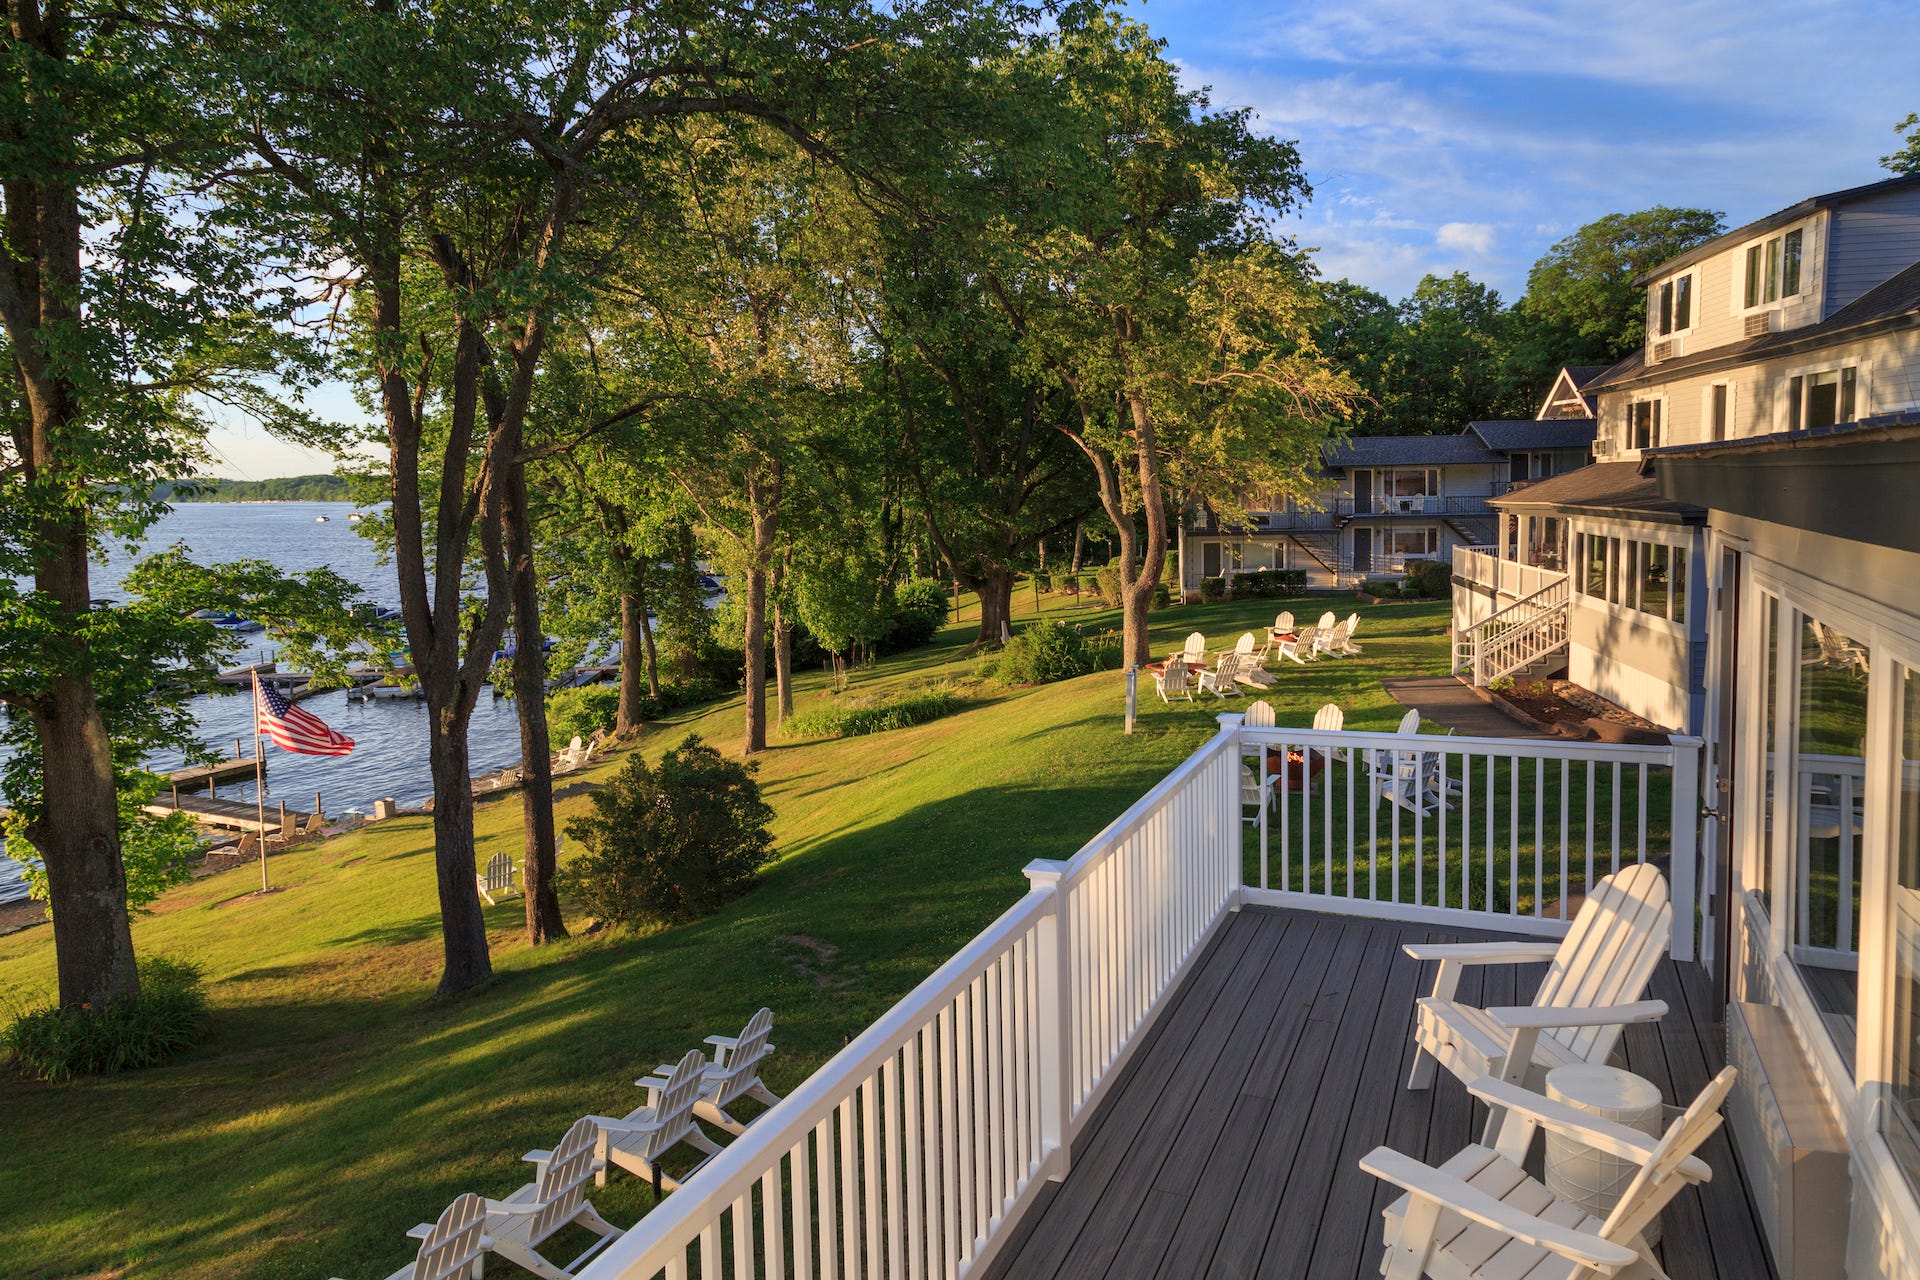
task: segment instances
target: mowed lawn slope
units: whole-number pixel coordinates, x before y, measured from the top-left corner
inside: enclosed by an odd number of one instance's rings
[[[428,819],[403,818],[273,859],[274,894],[257,898],[250,868],[211,877],[172,892],[134,926],[140,952],[192,957],[207,967],[215,1022],[203,1046],[164,1068],[55,1086],[0,1070],[0,1251],[7,1276],[382,1277],[412,1254],[403,1233],[463,1191],[504,1196],[528,1176],[519,1154],[552,1143],[582,1113],[622,1114],[644,1100],[631,1081],[769,1004],[777,1015],[769,1083],[785,1094],[1025,891],[1020,867],[1035,857],[1066,857],[1215,730],[1216,699],[1164,708],[1144,680],[1140,731],[1122,735],[1122,676],[1110,672],[1034,689],[977,688],[969,709],[929,725],[856,739],[779,743],[762,758],[760,778],[775,812],[779,859],[756,890],[711,919],[643,936],[606,930],[536,951],[521,943],[518,899],[488,910],[497,979],[452,1002],[432,999],[440,958]],[[1320,702],[1340,700],[1355,727],[1390,728],[1399,714],[1377,679],[1444,670],[1446,606],[1440,603],[1362,608],[1364,657],[1284,668],[1272,696],[1282,723],[1305,723]],[[965,624],[854,677],[857,695],[972,675]],[[1319,600],[1190,607],[1155,614],[1157,654],[1197,628],[1219,647],[1288,606],[1311,618],[1325,606]],[[0,939],[0,1014],[45,998],[52,985],[50,928]],[[656,754],[692,731],[737,752],[742,712],[738,699],[650,731],[637,749]],[[479,860],[519,846],[520,800],[514,795],[481,806]],[[652,1201],[641,1181],[619,1175],[594,1199],[615,1224],[629,1225]],[[1105,630],[1116,616],[1055,603],[1055,614]],[[829,696],[816,673],[801,681],[801,711]],[[562,817],[587,805],[570,777]],[[562,1236],[554,1255],[563,1262],[582,1244]]]

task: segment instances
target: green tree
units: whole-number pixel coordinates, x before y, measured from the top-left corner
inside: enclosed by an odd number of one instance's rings
[[[1322,289],[1326,302],[1318,329],[1318,344],[1331,363],[1349,374],[1362,398],[1356,405],[1350,425],[1355,434],[1376,434],[1389,431],[1395,394],[1392,361],[1403,340],[1404,330],[1400,312],[1386,296],[1344,279],[1325,284]]]
[[[1552,246],[1532,267],[1520,311],[1545,331],[1533,338],[1536,376],[1545,360],[1557,366],[1570,363],[1612,364],[1645,344],[1647,307],[1645,288],[1635,282],[1642,274],[1725,231],[1723,214],[1705,209],[1657,206],[1641,212],[1609,215],[1587,224]]]
[[[1892,154],[1882,157],[1880,162],[1883,167],[1897,175],[1911,175],[1920,174],[1920,113],[1910,113],[1907,117],[1895,126],[1895,133],[1903,137],[1903,146]]]
[[[1465,429],[1467,422],[1493,416],[1501,398],[1504,354],[1509,319],[1497,292],[1460,271],[1445,277],[1426,275],[1398,309],[1400,327],[1389,356],[1387,373],[1391,383],[1383,423],[1389,432],[1404,434],[1453,434]]]

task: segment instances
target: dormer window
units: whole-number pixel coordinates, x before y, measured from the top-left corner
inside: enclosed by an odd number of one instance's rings
[[[1801,292],[1804,228],[1796,228],[1748,245],[1745,252],[1744,305],[1750,310],[1796,296]]]
[[[1637,450],[1660,448],[1663,432],[1663,401],[1657,398],[1637,401],[1628,405],[1627,428],[1627,448]]]
[[[1654,292],[1654,309],[1655,327],[1659,336],[1664,337],[1689,331],[1693,326],[1695,281],[1693,273],[1687,272],[1656,285]]]

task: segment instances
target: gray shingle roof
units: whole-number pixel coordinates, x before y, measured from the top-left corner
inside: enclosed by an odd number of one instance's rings
[[[1618,513],[1640,518],[1670,522],[1700,523],[1705,517],[1706,511],[1662,496],[1653,477],[1640,475],[1640,463],[1631,461],[1592,464],[1530,485],[1489,501],[1500,510],[1543,506],[1561,510]]]
[[[1503,461],[1501,456],[1489,450],[1477,435],[1467,432],[1456,435],[1403,435],[1350,437],[1345,441],[1327,447],[1324,452],[1325,464],[1329,470],[1379,466],[1495,465]]]
[[[1503,453],[1519,450],[1589,448],[1595,439],[1596,425],[1593,419],[1537,419],[1475,421],[1467,428],[1479,437],[1489,449]]]
[[[1841,206],[1920,183],[1920,174],[1898,176],[1855,187],[1811,197],[1729,231],[1651,269],[1635,279],[1637,285],[1648,284],[1686,265],[1710,257],[1731,245],[1775,227],[1796,221],[1814,211]]]
[[[1817,324],[1770,333],[1647,366],[1644,349],[1637,351],[1599,377],[1591,386],[1592,391],[1630,386],[1640,381],[1664,381],[1696,369],[1744,364],[1773,354],[1801,350],[1815,350],[1852,339],[1859,331],[1920,321],[1920,263],[1915,263]]]

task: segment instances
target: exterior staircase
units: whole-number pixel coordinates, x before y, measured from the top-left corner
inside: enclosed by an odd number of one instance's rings
[[[1470,675],[1475,686],[1484,686],[1495,680],[1509,677],[1536,678],[1550,673],[1564,661],[1569,642],[1570,581],[1563,573],[1557,580],[1520,599],[1461,632],[1455,639],[1453,673]]]

